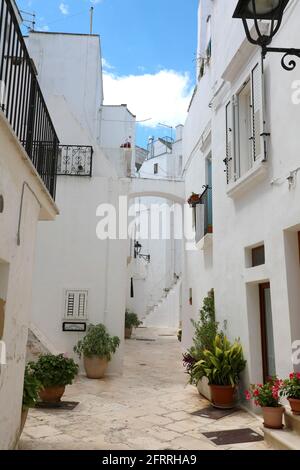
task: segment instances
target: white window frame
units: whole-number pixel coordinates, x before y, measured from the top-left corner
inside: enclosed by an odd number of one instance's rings
[[[225,106],[226,136],[226,160],[227,184],[237,181],[253,168],[256,162],[266,161],[267,157],[266,145],[265,120],[265,106],[264,83],[264,75],[261,61],[256,61],[251,64],[246,73],[236,86],[230,100],[228,100]],[[251,143],[251,161],[250,168],[241,175],[240,157],[239,148],[240,143],[238,107],[239,95],[247,84],[250,81],[251,101]],[[255,77],[253,73],[258,74],[259,79],[258,88],[254,86]],[[258,118],[255,109],[260,111]],[[259,121],[259,129],[257,132],[257,124]],[[256,154],[257,147],[261,150]],[[256,145],[259,138],[259,146]],[[253,92],[258,89],[258,93]]]
[[[83,322],[88,320],[88,303],[89,289],[64,289],[63,316],[63,320],[73,322]],[[74,304],[73,313],[68,314],[69,302],[69,296],[74,294]],[[79,308],[82,307],[82,296],[84,296],[84,305],[83,309],[84,311],[82,315]]]

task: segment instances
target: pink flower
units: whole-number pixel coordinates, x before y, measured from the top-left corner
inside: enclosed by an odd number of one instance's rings
[[[246,400],[249,400],[247,401],[251,400],[251,395],[249,391],[246,391],[245,394]]]
[[[293,373],[292,372],[289,376],[290,380],[294,379],[295,378],[295,374]]]
[[[259,392],[256,388],[256,391],[255,389],[253,393],[254,397],[258,397],[259,396]]]
[[[299,381],[300,379],[300,373],[296,373],[298,374],[296,376]]]

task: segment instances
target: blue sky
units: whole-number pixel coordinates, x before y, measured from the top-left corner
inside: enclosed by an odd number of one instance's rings
[[[197,36],[197,10],[198,0],[29,0],[16,0],[20,9],[37,13],[37,30],[89,33],[89,7],[94,4],[94,33],[100,34],[104,61],[104,82],[105,104],[128,103],[131,111],[136,114],[138,120],[153,118],[147,124],[139,125],[138,134],[138,145],[144,145],[149,135],[164,135],[170,131],[156,125],[161,122],[174,126],[185,120],[186,109],[194,83],[195,71],[195,56]]]

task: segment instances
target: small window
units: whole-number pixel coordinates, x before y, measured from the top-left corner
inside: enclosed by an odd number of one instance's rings
[[[260,246],[252,249],[252,267],[260,266],[265,264],[265,246],[263,245]]]
[[[154,166],[154,174],[158,174],[158,163],[155,163]]]
[[[65,294],[65,304],[64,319],[69,320],[87,320],[87,310],[88,290],[67,290]]]

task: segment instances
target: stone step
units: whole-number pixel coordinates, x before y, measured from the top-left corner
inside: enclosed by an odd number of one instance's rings
[[[291,430],[287,428],[280,430],[274,430],[263,428],[264,436],[266,443],[276,450],[300,450],[300,436]]]
[[[300,436],[300,416],[293,415],[293,414],[291,411],[287,410],[285,414],[285,421],[286,427],[294,432]]]

